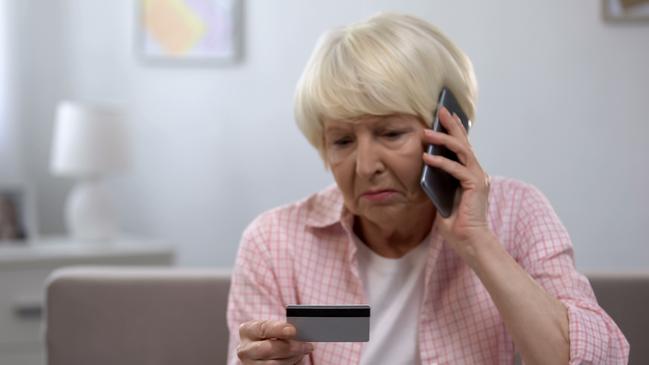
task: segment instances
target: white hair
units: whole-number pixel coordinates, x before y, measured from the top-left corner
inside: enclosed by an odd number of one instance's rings
[[[399,113],[418,116],[428,127],[432,126],[432,114],[437,106],[437,100],[443,86],[449,88],[469,118],[474,120],[477,95],[477,84],[472,64],[466,55],[447,38],[441,31],[429,23],[413,16],[391,13],[381,13],[362,22],[329,31],[320,38],[309,60],[297,85],[295,97],[295,115],[298,126],[307,139],[320,153],[324,161],[324,121],[351,119],[366,115],[387,115]]]

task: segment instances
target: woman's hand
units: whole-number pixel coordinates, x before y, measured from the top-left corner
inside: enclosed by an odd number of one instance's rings
[[[451,115],[447,109],[442,107],[439,113],[441,125],[447,130],[448,134],[437,132],[430,129],[425,130],[423,140],[425,144],[442,145],[457,154],[459,163],[441,156],[434,156],[424,152],[423,161],[430,166],[442,169],[459,180],[461,188],[457,190],[460,197],[456,197],[456,205],[451,215],[447,218],[437,215],[435,224],[442,235],[465,260],[472,251],[472,245],[477,244],[491,233],[487,221],[488,197],[490,185],[488,176],[483,170],[478,161],[470,144],[466,130],[457,116]]]
[[[546,291],[509,255],[489,228],[487,219],[489,190],[490,186],[488,175],[482,170],[470,145],[466,131],[457,116],[451,116],[447,109],[443,108],[439,111],[441,123],[449,133],[448,135],[427,130],[424,137],[425,143],[445,146],[458,155],[459,163],[440,156],[432,156],[424,153],[424,162],[431,166],[441,168],[459,180],[461,186],[454,210],[450,217],[444,218],[438,215],[435,224],[442,235],[478,276],[494,302],[516,347],[520,350],[524,364],[567,364],[570,354],[568,311],[564,304]]]
[[[243,364],[258,364],[291,365],[296,364],[301,361],[303,357],[313,351],[313,344],[293,340],[296,334],[296,330],[294,326],[285,322],[267,320],[248,321],[241,325],[239,330],[240,336],[240,343],[237,349],[237,355]]]

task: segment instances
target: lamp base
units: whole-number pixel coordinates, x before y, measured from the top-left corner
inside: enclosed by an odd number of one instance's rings
[[[107,241],[115,238],[117,231],[116,216],[107,191],[99,179],[94,179],[78,182],[68,196],[65,209],[65,215],[67,228],[70,235],[75,239],[87,241]]]

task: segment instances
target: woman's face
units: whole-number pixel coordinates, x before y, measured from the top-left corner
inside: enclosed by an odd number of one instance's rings
[[[422,155],[423,151],[422,138],[424,124],[415,116],[398,114],[389,116],[368,116],[351,120],[325,120],[325,155],[338,186],[342,191],[346,207],[354,214],[374,222],[384,222],[388,219],[417,213],[410,209],[413,205],[431,203],[419,185],[419,180],[423,164]]]

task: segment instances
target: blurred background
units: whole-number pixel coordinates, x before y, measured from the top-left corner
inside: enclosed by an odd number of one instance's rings
[[[75,181],[51,174],[50,162],[57,104],[63,100],[84,100],[124,104],[129,114],[127,126],[131,143],[131,166],[126,172],[105,178],[124,234],[166,241],[175,247],[179,266],[232,266],[242,231],[253,218],[265,210],[300,199],[333,183],[316,153],[297,130],[292,112],[294,87],[319,35],[329,28],[356,22],[380,11],[400,11],[421,17],[440,27],[473,61],[480,88],[477,116],[471,138],[483,166],[490,174],[514,177],[536,185],[547,195],[573,238],[578,269],[635,271],[649,266],[649,243],[646,232],[649,220],[649,22],[609,20],[603,16],[603,0],[557,1],[398,0],[318,1],[286,0],[249,0],[241,2],[240,17],[236,27],[241,46],[238,57],[226,63],[156,62],[147,60],[138,41],[139,3],[129,0],[2,0],[0,4],[0,186],[18,186],[29,192],[30,221],[39,237],[65,235],[64,204]]]

